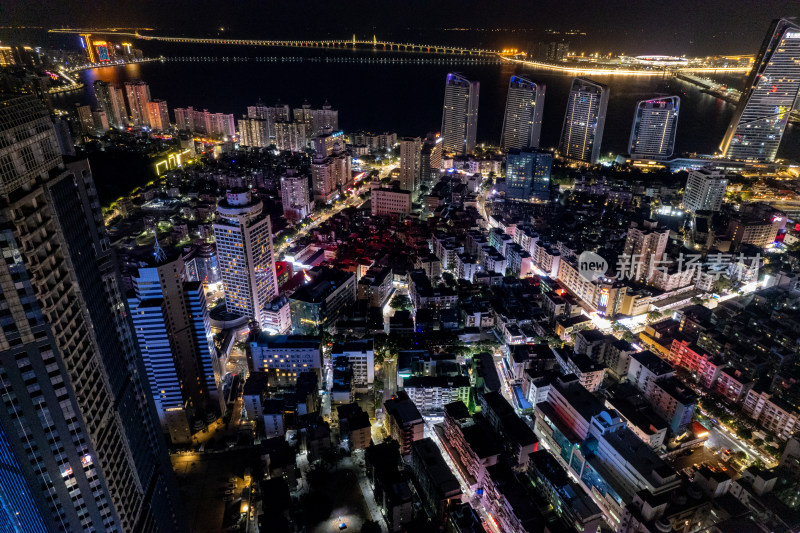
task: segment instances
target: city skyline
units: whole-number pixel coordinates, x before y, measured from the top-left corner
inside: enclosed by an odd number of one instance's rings
[[[0,45],[0,402],[0,531],[93,531],[157,533],[434,532],[739,533],[800,530],[800,159],[795,106],[800,88],[800,28],[782,2],[761,6],[757,16],[732,20],[743,2],[691,4],[637,10],[613,1],[601,10],[565,3],[478,5],[442,3],[399,13],[387,2],[353,18],[351,5],[300,12],[278,2],[270,19],[259,6],[216,6],[196,24],[198,4],[173,11],[152,28],[30,30],[30,41]],[[660,50],[631,56],[588,51],[601,34],[618,47],[636,33],[639,46],[662,46],[666,29],[677,47],[703,27],[708,40],[735,33],[745,45],[757,26],[763,38],[759,53],[683,57]],[[55,8],[46,0],[39,19],[112,20],[107,8]],[[120,9],[136,25],[165,10],[146,0]],[[569,14],[570,29],[525,28],[527,17],[550,23]],[[786,10],[768,26],[757,20],[777,7]],[[182,29],[164,29],[180,11]],[[256,26],[261,38],[235,37]],[[431,14],[411,32],[404,23]],[[32,12],[14,7],[15,18]]]

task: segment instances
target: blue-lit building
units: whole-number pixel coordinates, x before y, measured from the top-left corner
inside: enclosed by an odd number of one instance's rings
[[[538,150],[510,150],[507,157],[506,184],[506,197],[521,200],[550,201],[550,179],[553,157],[552,153]]]

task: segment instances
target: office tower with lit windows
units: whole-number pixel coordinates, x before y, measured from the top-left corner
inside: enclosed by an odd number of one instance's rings
[[[553,157],[552,153],[535,150],[510,150],[507,156],[506,185],[506,197],[512,199],[542,201],[548,201],[550,197],[550,177]]]
[[[145,82],[141,81],[132,81],[130,82],[125,82],[124,85],[132,121],[134,127],[149,127],[149,112],[146,104],[151,100],[149,85]]]
[[[262,200],[252,197],[250,190],[235,189],[227,192],[225,198],[218,203],[216,220],[213,227],[216,242],[220,272],[224,287],[227,311],[234,314],[247,317],[262,325],[265,320],[265,309],[278,294],[271,224],[269,214],[265,212]]]
[[[677,130],[680,101],[679,96],[671,96],[640,101],[637,103],[629,143],[629,152],[632,160],[661,160],[668,159],[673,155]]]
[[[307,175],[300,173],[294,169],[288,169],[280,179],[280,188],[284,218],[288,221],[294,223],[301,221],[312,213],[313,205],[309,189],[309,179]]]
[[[448,73],[446,80],[442,123],[443,151],[458,154],[468,154],[474,151],[476,141],[480,82],[468,80],[459,73]]]
[[[99,108],[105,112],[108,118],[109,125],[114,128],[124,128],[128,126],[128,114],[122,89],[108,82],[97,80],[94,84],[95,95]]]
[[[727,159],[764,162],[774,161],[792,110],[800,93],[800,26],[797,22],[779,18],[773,22],[758,54],[731,121],[720,146],[720,151]]]
[[[132,319],[148,380],[150,389],[162,427],[168,432],[173,444],[188,444],[190,440],[190,427],[202,427],[203,423],[219,417],[220,407],[215,370],[216,349],[213,342],[208,311],[202,283],[188,281],[184,258],[175,250],[164,251],[157,243],[151,258],[139,259],[137,268],[131,278],[133,289],[128,299]]]
[[[564,120],[559,147],[559,152],[562,157],[592,164],[596,164],[600,155],[601,144],[609,95],[608,87],[604,85],[585,78],[574,78],[568,98],[567,108]]]
[[[421,160],[422,140],[418,137],[405,137],[400,140],[400,187],[407,191],[413,192],[418,190],[421,182]]]
[[[163,131],[169,131],[171,126],[170,123],[167,102],[160,99],[155,99],[147,103],[147,107],[150,126],[152,130]]]
[[[6,405],[0,411],[0,447],[4,473],[0,478],[0,523],[15,524],[9,531],[184,531],[176,487],[140,359],[88,163],[82,161],[63,165],[48,113],[33,96],[0,98],[0,198],[0,245],[4,259],[0,264],[0,314],[4,315],[0,339],[0,397]]]
[[[693,213],[697,211],[720,211],[728,183],[728,179],[725,172],[706,167],[689,171],[683,197],[683,207],[687,210]]]
[[[509,83],[508,93],[501,140],[501,146],[506,149],[519,149],[538,148],[540,139],[545,91],[545,85],[534,82],[522,76],[512,76]]]

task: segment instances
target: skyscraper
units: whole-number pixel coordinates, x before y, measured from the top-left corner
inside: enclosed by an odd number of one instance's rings
[[[672,96],[641,101],[637,103],[629,144],[629,152],[632,159],[647,159],[660,160],[669,158],[673,155],[677,128],[680,100],[679,96]]]
[[[128,124],[128,114],[122,89],[108,82],[98,80],[94,82],[95,95],[98,105],[107,115],[110,126],[117,128],[125,128]]]
[[[148,119],[150,126],[153,130],[163,131],[167,131],[171,128],[169,117],[167,102],[159,99],[156,99],[148,102],[147,101]]]
[[[412,192],[418,190],[421,180],[421,156],[422,140],[418,137],[405,137],[400,140],[400,185],[402,189]]]
[[[240,140],[240,146],[264,148],[270,146],[271,143],[269,133],[270,128],[268,119],[255,117],[244,117],[238,121]]]
[[[226,197],[219,202],[217,208],[217,219],[214,224],[214,233],[217,246],[219,267],[225,292],[226,305],[228,312],[251,318],[260,324],[264,323],[264,309],[278,293],[271,225],[269,214],[264,211],[262,200],[252,197],[249,190],[236,189],[227,192]]]
[[[34,97],[0,97],[0,135],[6,140],[0,149],[0,195],[4,199],[0,214],[0,244],[5,260],[0,263],[0,298],[5,318],[0,337],[0,393],[6,408],[0,410],[0,447],[6,474],[0,476],[0,523],[19,524],[9,531],[183,531],[174,479],[157,423],[153,402],[145,392],[144,369],[138,354],[88,164],[84,161],[62,166],[54,131],[45,110]]]
[[[599,157],[609,94],[607,86],[598,83],[585,78],[574,78],[569,95],[559,147],[560,153],[563,157],[595,164]]]
[[[476,141],[480,82],[468,80],[459,73],[448,73],[446,80],[442,124],[443,151],[461,154],[469,154],[475,149]]]
[[[352,180],[352,157],[345,151],[343,138],[338,135],[325,135],[316,137],[314,142],[316,153],[311,165],[313,196],[314,201],[326,203],[331,202],[341,187],[348,183]]]
[[[142,354],[150,388],[162,426],[167,429],[174,443],[185,444],[189,442],[189,424],[216,418],[220,411],[214,365],[217,356],[210,327],[210,321],[202,283],[187,281],[186,267],[182,256],[174,250],[169,250],[169,255],[158,247],[152,257],[139,262],[139,267],[132,277],[133,291],[128,300],[134,327]]]
[[[309,180],[307,175],[299,173],[293,169],[288,169],[284,175],[280,178],[280,188],[284,218],[291,222],[297,222],[304,219],[311,214],[313,206],[313,202],[310,197],[309,184]]]
[[[140,81],[133,81],[131,82],[125,82],[124,85],[132,120],[134,127],[145,127],[149,126],[149,113],[147,107],[147,103],[151,100],[149,86],[146,82]]]
[[[658,269],[657,265],[662,258],[669,240],[669,229],[659,226],[655,220],[644,220],[641,224],[634,222],[629,227],[623,254],[629,257],[632,265],[629,273],[631,279],[649,281]]]
[[[536,83],[522,76],[512,76],[509,83],[504,123],[501,138],[501,146],[506,149],[517,149],[538,148],[540,137],[545,90],[545,85]]]
[[[775,158],[792,109],[800,91],[800,24],[784,19],[778,19],[773,22],[758,54],[734,114],[720,146],[720,151],[728,159],[772,162]]]
[[[548,201],[550,194],[550,176],[552,165],[553,155],[549,152],[529,150],[522,151],[518,150],[510,150],[507,159],[506,184],[506,198],[525,200]]]
[[[691,170],[687,178],[687,182],[684,190],[683,207],[693,213],[700,210],[720,211],[728,182],[726,175],[723,171],[714,170],[710,168],[703,168],[695,170]]]
[[[426,137],[421,150],[421,182],[430,184],[438,180],[439,171],[441,167],[442,149],[442,138],[437,134],[433,134],[429,133]]]

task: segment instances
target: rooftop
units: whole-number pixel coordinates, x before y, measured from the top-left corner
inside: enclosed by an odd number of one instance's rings
[[[320,349],[321,341],[319,337],[298,335],[271,335],[263,330],[258,335],[255,341],[258,347],[263,348],[283,349],[288,348],[299,349],[303,348],[308,349]]]
[[[635,353],[630,356],[644,367],[657,376],[661,376],[672,373],[673,369],[668,363],[652,352],[648,350]]]

